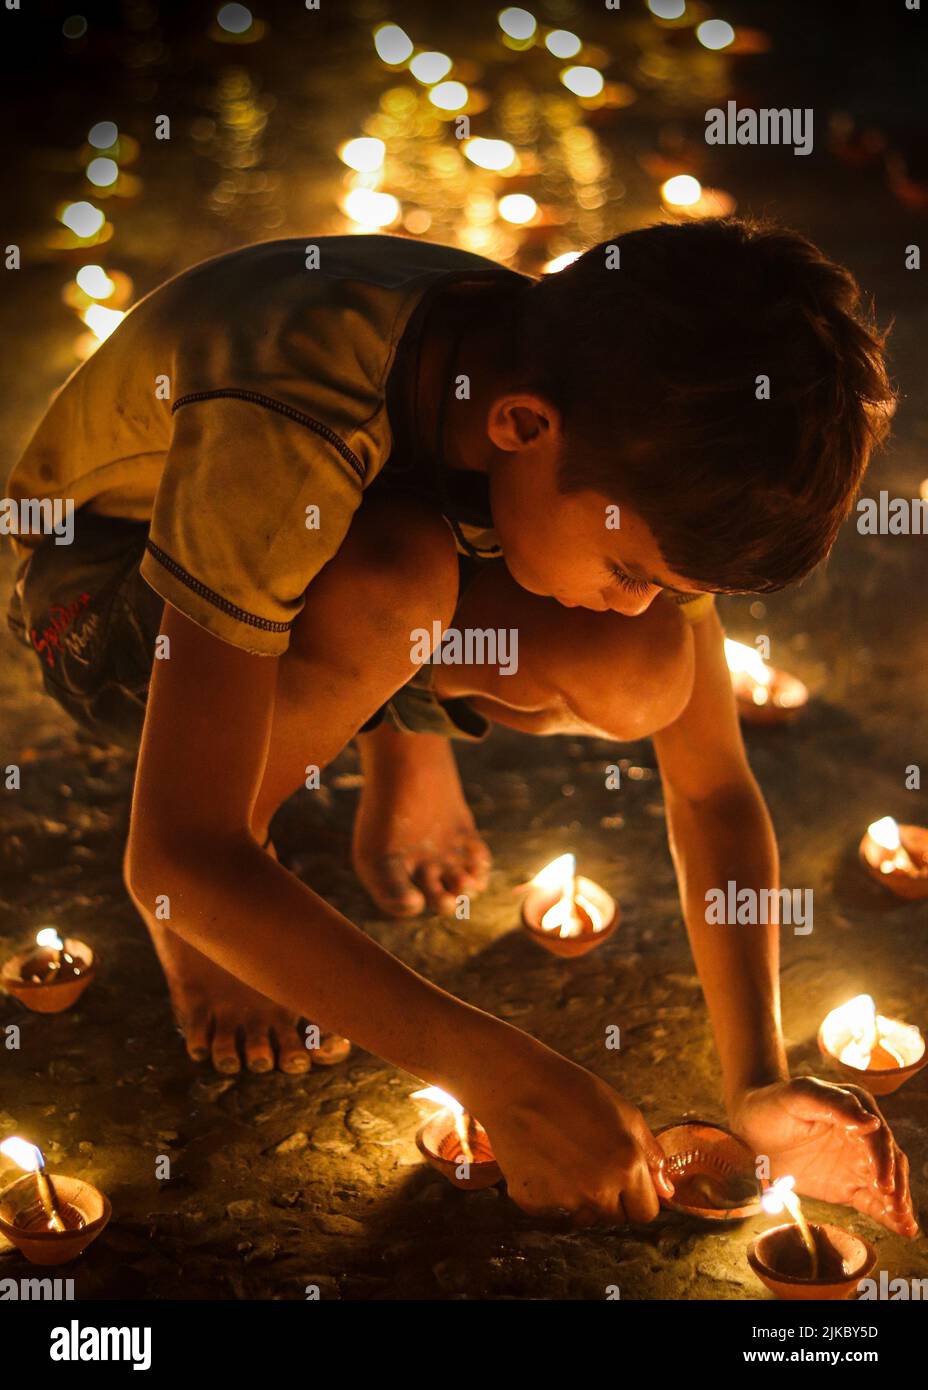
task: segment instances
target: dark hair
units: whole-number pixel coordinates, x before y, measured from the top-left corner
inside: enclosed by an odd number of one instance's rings
[[[566,443],[559,481],[562,492],[592,489],[634,509],[652,529],[667,565],[693,582],[728,592],[773,590],[800,579],[827,555],[852,505],[873,447],[886,436],[895,400],[883,357],[885,337],[863,309],[856,279],[802,235],[774,226],[731,218],[646,228],[593,247],[563,270],[540,279],[525,295],[519,333],[522,382],[549,398],[563,414]],[[770,379],[770,400],[758,400],[756,378]],[[607,266],[617,247],[620,268]]]

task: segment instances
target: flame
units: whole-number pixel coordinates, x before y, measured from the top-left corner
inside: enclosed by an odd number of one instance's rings
[[[51,926],[40,929],[37,933],[35,940],[39,946],[60,951],[64,949],[64,942],[55,928]]]
[[[871,996],[864,994],[856,997],[829,1013],[823,1023],[823,1040],[826,1046],[843,1064],[863,1070],[870,1068],[873,1054],[877,1048],[890,1057],[895,1065],[902,1067],[919,1060],[924,1051],[924,1042],[917,1028],[877,1014],[874,1001]]]
[[[429,1086],[413,1093],[411,1098],[415,1100],[424,1100],[434,1103],[440,1108],[449,1110],[453,1114],[464,1115],[464,1107],[453,1096],[436,1086]]]
[[[589,881],[576,877],[576,860],[573,854],[567,853],[550,862],[531,881],[531,885],[559,895],[558,900],[542,915],[541,928],[545,931],[555,932],[563,939],[580,935],[584,929],[584,925],[577,911],[578,907],[589,917],[594,932],[601,931],[605,924],[604,913],[584,889]]]
[[[811,1267],[811,1277],[814,1281],[818,1276],[818,1260],[817,1249],[810,1229],[801,1208],[798,1196],[794,1191],[795,1179],[791,1176],[785,1176],[774,1182],[761,1198],[761,1203],[764,1210],[771,1214],[779,1214],[785,1209],[796,1223],[810,1259]]]
[[[746,674],[760,686],[765,687],[762,698],[758,699],[756,691],[754,697],[756,703],[764,704],[769,696],[768,688],[772,680],[772,672],[754,648],[745,644],[726,638],[724,642],[726,662],[732,674]]]
[[[890,851],[895,851],[901,848],[901,844],[898,825],[892,817],[886,816],[868,826],[868,834],[880,847]]]
[[[12,1160],[27,1172],[38,1172],[44,1168],[45,1160],[41,1150],[36,1146],[18,1137],[12,1137],[0,1143],[0,1152]]]

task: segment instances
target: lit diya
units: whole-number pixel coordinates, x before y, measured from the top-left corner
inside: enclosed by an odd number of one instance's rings
[[[30,1262],[43,1265],[64,1264],[76,1258],[104,1229],[111,1215],[109,1199],[90,1184],[65,1176],[48,1174],[44,1156],[38,1147],[16,1136],[0,1143],[0,1152],[26,1170],[26,1175],[0,1192],[0,1230]]]
[[[62,939],[54,927],[41,928],[36,937],[36,947],[13,956],[4,963],[0,977],[6,990],[33,1012],[56,1013],[66,1010],[76,1002],[95,975],[94,953],[88,945],[78,940]]]
[[[776,1215],[786,1210],[793,1220],[766,1231],[752,1242],[748,1251],[748,1262],[760,1281],[780,1298],[790,1300],[839,1300],[851,1297],[861,1280],[869,1274],[876,1262],[876,1250],[867,1240],[832,1224],[808,1223],[794,1189],[794,1178],[787,1176],[777,1180],[762,1196],[762,1205],[765,1211]]]
[[[756,650],[751,646],[726,638],[724,644],[726,661],[730,672],[739,715],[745,722],[759,724],[782,724],[794,720],[808,702],[809,691],[802,681],[788,673],[767,665]]]
[[[417,1147],[428,1163],[456,1186],[468,1190],[479,1190],[497,1184],[503,1176],[494,1156],[486,1132],[476,1119],[453,1097],[439,1088],[432,1086],[413,1093],[412,1099],[434,1102],[440,1107],[419,1129],[416,1136]]]
[[[818,1035],[819,1048],[845,1079],[862,1084],[873,1094],[884,1095],[893,1092],[924,1067],[928,1058],[924,1039],[918,1027],[878,1015],[871,995],[862,994],[830,1012],[822,1022]]]
[[[755,1169],[755,1156],[745,1143],[723,1127],[698,1120],[668,1126],[654,1134],[665,1155],[664,1172],[674,1187],[674,1197],[661,1199],[662,1204],[670,1209],[712,1221],[730,1221],[743,1219],[760,1211],[760,1189]]]
[[[554,954],[565,957],[581,956],[601,944],[618,926],[619,912],[615,900],[601,887],[587,878],[576,876],[576,857],[569,852],[550,862],[531,881],[522,903],[521,925],[532,939]]]
[[[902,899],[915,900],[928,897],[928,829],[914,825],[899,825],[892,817],[886,816],[870,825],[859,846],[860,857],[872,877]]]

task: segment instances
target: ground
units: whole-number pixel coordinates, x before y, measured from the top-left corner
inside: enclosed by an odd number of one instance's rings
[[[601,1299],[612,1284],[628,1299],[751,1299],[766,1296],[745,1263],[748,1240],[769,1218],[713,1229],[668,1212],[646,1229],[566,1233],[523,1217],[500,1190],[464,1195],[422,1164],[414,1143],[420,1108],[408,1098],[418,1081],[362,1053],[343,1067],[306,1076],[221,1078],[186,1058],[152,949],[121,884],[120,866],[132,779],[132,758],[82,735],[39,689],[36,658],[1,634],[2,763],[22,765],[22,790],[0,795],[0,954],[20,948],[43,922],[55,922],[99,951],[100,973],[77,1007],[57,1017],[30,1015],[9,998],[0,1000],[0,1025],[19,1025],[21,1048],[3,1051],[0,1134],[21,1133],[43,1144],[52,1170],[86,1176],[108,1193],[115,1213],[106,1233],[70,1272],[82,1298],[298,1298],[314,1283],[326,1299]],[[326,773],[322,790],[296,795],[274,824],[281,853],[309,883],[398,955],[465,998],[518,1024],[601,1075],[639,1105],[653,1129],[688,1114],[722,1120],[717,1062],[682,923],[666,842],[662,798],[651,748],[568,738],[541,740],[496,730],[486,745],[461,751],[464,784],[497,861],[490,888],[466,922],[378,920],[349,868],[350,830],[359,778],[353,749]],[[723,602],[723,616],[733,636],[771,635],[774,661],[804,678],[814,694],[808,712],[791,730],[750,731],[748,749],[779,833],[785,885],[814,889],[814,931],[802,938],[784,930],[784,1025],[794,1072],[822,1074],[815,1033],[827,1009],[866,989],[885,1013],[928,1024],[928,905],[903,905],[866,878],[855,856],[865,825],[884,814],[926,823],[925,793],[905,789],[905,768],[925,765],[924,678],[927,662],[925,538],[862,537],[848,527],[828,567],[793,593]],[[927,306],[918,275],[904,271],[903,248],[916,239],[914,215],[890,199],[876,175],[851,170],[821,153],[806,161],[767,152],[728,177],[743,210],[774,211],[850,264],[895,324],[893,369],[904,391],[894,445],[874,469],[866,492],[914,497],[924,475],[928,423],[922,363]],[[621,902],[622,926],[600,950],[575,963],[549,957],[518,931],[517,885],[566,848]],[[5,403],[4,472],[72,361],[56,292],[66,273],[50,262],[3,301],[3,328],[18,339],[17,387]],[[212,246],[200,223],[162,258],[151,249],[171,220],[169,208],[142,203],[123,223],[141,288]],[[928,1186],[927,1071],[882,1104],[910,1161],[917,1202]],[[872,1239],[890,1276],[928,1277],[927,1243],[893,1237],[855,1214],[808,1203],[810,1217],[834,1219]],[[0,1275],[27,1273],[17,1253],[0,1246]],[[623,758],[622,789],[606,790],[605,766]],[[606,1028],[621,1027],[622,1051],[605,1049]],[[170,1156],[170,1180],[154,1176],[160,1155]],[[12,570],[4,551],[3,588]]]

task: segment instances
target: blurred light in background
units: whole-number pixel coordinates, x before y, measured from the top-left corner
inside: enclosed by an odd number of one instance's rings
[[[60,221],[77,236],[83,238],[88,238],[96,234],[103,227],[105,220],[103,212],[87,201],[80,201],[66,206],[60,215]]]
[[[392,194],[359,188],[349,192],[344,200],[343,208],[347,216],[362,227],[377,229],[392,225],[400,216],[400,204]]]
[[[91,264],[83,266],[77,271],[75,278],[77,284],[84,293],[95,299],[104,299],[109,297],[115,289],[115,283],[100,265]]]
[[[696,29],[696,36],[700,43],[705,47],[712,50],[720,50],[733,43],[736,33],[730,24],[723,20],[715,19],[705,21],[699,24]]]
[[[375,30],[374,37],[375,48],[381,60],[392,66],[404,64],[414,52],[414,45],[406,33],[396,24],[389,23],[380,26]]]
[[[108,308],[99,304],[92,304],[83,312],[82,319],[101,342],[108,338],[125,316],[125,312]]]
[[[220,28],[231,34],[243,34],[252,26],[253,17],[250,11],[244,5],[233,3],[222,5],[217,14],[216,21]]]
[[[383,165],[386,147],[382,140],[372,137],[358,137],[343,144],[338,151],[340,159],[351,168],[359,172],[373,172]]]
[[[91,183],[98,187],[108,187],[117,181],[119,174],[119,168],[115,161],[106,157],[97,157],[90,161],[86,170],[86,176]]]
[[[583,254],[579,251],[568,251],[548,261],[542,268],[544,274],[551,274],[559,272],[578,259]]]
[[[563,70],[559,77],[562,83],[577,96],[587,98],[595,97],[603,91],[604,81],[602,74],[596,69],[588,66],[574,66]]]
[[[509,38],[519,41],[527,41],[533,37],[537,28],[537,22],[531,13],[521,8],[511,7],[501,11],[498,16],[498,22],[500,27]]]
[[[500,199],[498,205],[499,215],[507,222],[518,225],[528,224],[537,214],[538,206],[534,198],[525,194],[509,194]]]
[[[560,29],[551,31],[546,37],[545,44],[548,50],[552,55],[561,59],[567,59],[575,56],[580,50],[582,45],[579,36],[569,31]]]
[[[464,144],[464,154],[473,163],[483,169],[491,171],[501,171],[510,167],[516,160],[515,148],[508,141],[479,137],[475,137]]]
[[[465,85],[457,81],[445,81],[430,89],[428,95],[431,102],[440,109],[450,111],[461,110],[467,103],[469,94]]]
[[[678,19],[684,15],[686,7],[685,0],[648,0],[648,7],[655,16],[664,19]]]
[[[667,205],[684,207],[697,203],[702,193],[701,185],[695,177],[688,175],[678,175],[670,178],[661,187],[661,196]]]
[[[436,83],[446,76],[452,67],[452,59],[441,52],[433,51],[417,53],[410,62],[409,67],[414,77],[425,85]]]
[[[111,148],[116,142],[118,138],[118,127],[113,121],[103,121],[95,124],[88,133],[88,143],[95,148],[103,150]]]

